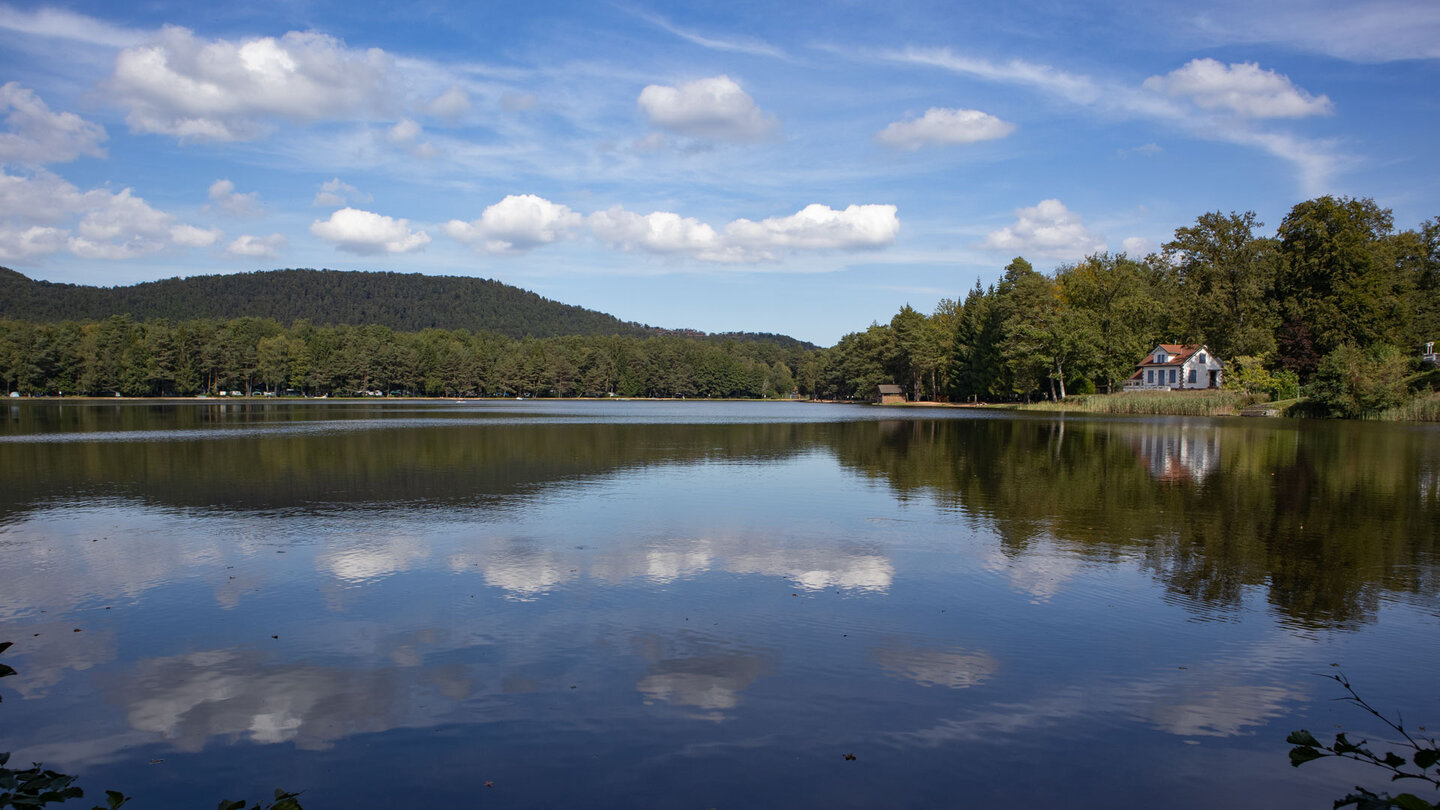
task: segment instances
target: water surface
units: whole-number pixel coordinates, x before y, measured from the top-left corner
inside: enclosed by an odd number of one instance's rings
[[[999,805],[1324,807],[1358,782],[1384,788],[1373,775],[1328,762],[1290,769],[1283,738],[1290,729],[1374,728],[1323,677],[1338,663],[1374,703],[1440,725],[1433,673],[1440,662],[1440,434],[1429,428],[1265,420],[1087,419],[796,403],[508,402],[18,403],[0,423],[0,623],[17,676],[0,681],[0,750],[79,776],[90,796],[120,788],[144,807],[192,806],[303,788],[306,808],[411,806],[914,807]]]

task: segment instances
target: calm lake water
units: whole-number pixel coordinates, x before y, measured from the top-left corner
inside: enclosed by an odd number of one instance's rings
[[[1284,736],[1302,726],[1324,737],[1339,725],[1385,739],[1325,676],[1342,669],[1372,703],[1440,728],[1440,433],[1429,427],[1252,420],[1103,419],[789,403],[518,402],[387,402],[4,404],[0,428],[0,639],[16,643],[2,658],[20,673],[0,681],[0,750],[78,776],[90,800],[119,788],[140,808],[195,807],[301,789],[306,810],[363,807],[1011,807],[1324,808],[1357,783],[1388,790],[1379,774],[1331,760],[1291,769]]]

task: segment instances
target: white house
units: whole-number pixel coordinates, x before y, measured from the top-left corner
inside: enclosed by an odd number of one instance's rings
[[[1220,388],[1222,383],[1223,364],[1203,345],[1160,344],[1137,365],[1136,373],[1125,383],[1126,390],[1191,389]]]

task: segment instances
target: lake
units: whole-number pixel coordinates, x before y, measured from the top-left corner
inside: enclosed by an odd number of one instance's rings
[[[80,777],[90,807],[108,787],[136,797],[131,807],[201,807],[299,789],[306,809],[407,806],[757,808],[1038,806],[1327,808],[1357,783],[1389,791],[1381,772],[1331,760],[1290,768],[1286,733],[1351,728],[1388,740],[1327,676],[1342,670],[1370,702],[1433,730],[1440,724],[1440,432],[1433,427],[1255,419],[1102,419],[976,411],[761,402],[34,402],[4,405],[0,429],[0,626],[16,676],[0,679],[0,751]]]

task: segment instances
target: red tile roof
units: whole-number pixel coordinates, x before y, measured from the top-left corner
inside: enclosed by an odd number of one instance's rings
[[[1163,367],[1180,366],[1194,354],[1206,348],[1199,344],[1184,345],[1180,344],[1161,344],[1156,348],[1163,348],[1169,357],[1166,363],[1158,363],[1154,362],[1155,353],[1153,349],[1137,366],[1142,369],[1148,367]]]

